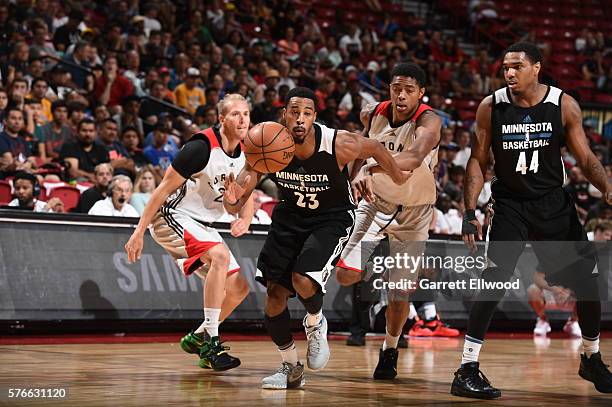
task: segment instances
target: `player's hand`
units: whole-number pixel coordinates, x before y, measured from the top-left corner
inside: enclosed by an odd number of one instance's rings
[[[552,286],[550,288],[554,295],[556,303],[560,305],[566,304],[570,299],[572,295],[572,293],[569,289],[559,286]]]
[[[249,223],[248,223],[243,219],[239,218],[231,222],[231,228],[230,232],[233,237],[239,237],[243,235],[248,232],[249,228]]]
[[[356,201],[360,197],[364,198],[368,202],[374,202],[374,195],[372,191],[372,175],[359,175],[352,181],[351,186],[354,198]]]
[[[463,240],[465,244],[469,249],[470,253],[474,253],[477,251],[476,240],[476,236],[480,240],[482,240],[482,226],[476,218],[475,214],[473,210],[466,210],[466,213],[464,214],[462,226],[462,234]]]
[[[141,254],[143,247],[143,234],[139,233],[140,232],[135,231],[130,238],[126,244],[125,249],[128,256],[128,262],[132,263],[138,260],[140,260]]]
[[[230,173],[226,178],[224,182],[224,190],[225,188],[224,196],[224,200],[230,205],[236,205],[245,193],[245,189],[242,185],[238,184],[233,173]],[[245,178],[244,184],[247,185],[250,181],[250,175],[247,175]]]

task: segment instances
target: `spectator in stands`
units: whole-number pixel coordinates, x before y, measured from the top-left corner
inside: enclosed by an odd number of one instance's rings
[[[577,166],[574,166],[569,172],[569,183],[564,187],[572,197],[575,204],[578,215],[582,222],[586,221],[587,214],[592,205],[596,202],[594,198],[589,195],[589,183],[582,173],[581,169]]]
[[[96,202],[88,212],[89,215],[102,216],[129,217],[139,217],[138,213],[134,207],[128,203],[132,195],[133,189],[132,181],[128,176],[122,175],[115,175],[112,179],[109,185],[109,196],[102,200]]]
[[[41,201],[37,199],[40,188],[35,175],[24,171],[19,171],[15,173],[13,181],[14,194],[15,198],[7,204],[9,208],[16,209],[28,210],[36,212],[53,212],[60,213],[65,212],[63,202],[57,197],[51,199],[47,202]]]
[[[133,160],[136,168],[140,168],[150,163],[148,159],[144,154],[143,150],[139,147],[142,143],[141,135],[136,128],[128,126],[124,128],[121,134],[120,140],[123,145],[129,153],[129,157]]]
[[[29,61],[29,45],[24,41],[18,41],[14,43],[12,52],[7,63],[2,65],[2,69],[0,71],[4,85],[8,87],[16,78],[21,78],[26,75]]]
[[[38,20],[33,28],[33,32],[32,43],[29,50],[30,54],[30,58],[38,59],[46,56],[50,56],[56,58],[59,56],[55,49],[52,42],[47,41],[48,30],[48,26],[45,24],[40,24],[40,20]],[[50,64],[47,64],[46,69],[51,68]]]
[[[277,92],[274,86],[266,89],[264,94],[265,98],[263,102],[256,105],[253,110],[251,117],[251,121],[254,125],[262,122],[275,120],[276,118],[278,107],[276,104],[277,100]]]
[[[465,169],[460,166],[452,166],[448,169],[449,175],[449,179],[447,183],[444,188],[444,192],[447,194],[452,201],[455,208],[460,208],[462,203],[463,197],[463,184],[465,173]]]
[[[134,186],[134,192],[131,198],[130,203],[137,211],[141,215],[152,193],[161,182],[161,178],[155,169],[150,165],[146,165],[137,174]]]
[[[382,95],[386,94],[387,92],[388,85],[384,84],[378,77],[377,74],[380,69],[379,64],[373,60],[368,62],[366,69],[366,71],[361,73],[358,78],[361,86],[364,91],[376,97],[382,98]]]
[[[467,163],[471,155],[470,138],[470,132],[464,129],[460,131],[457,138],[458,144],[459,149],[453,161],[454,165],[463,167],[464,169],[467,167]]]
[[[604,69],[602,52],[598,50],[594,52],[593,56],[586,60],[582,66],[582,75],[584,80],[587,81],[593,82],[594,85],[599,88],[603,87],[606,81],[606,70]]]
[[[434,228],[435,233],[443,233],[445,232],[452,235],[457,235],[461,234],[461,230],[462,218],[460,212],[456,209],[453,208],[453,202],[447,194],[443,193],[438,196],[436,207],[442,214],[442,216],[438,216],[436,224]]]
[[[152,134],[152,144],[148,146],[144,149],[144,154],[151,164],[157,167],[160,172],[160,175],[164,173],[176,156],[178,149],[176,145],[169,136],[169,130],[166,126],[165,123],[159,122],[155,127]]]
[[[296,56],[299,52],[300,48],[298,43],[295,39],[295,30],[292,26],[288,26],[285,31],[284,38],[278,41],[277,46],[290,58]]]
[[[78,129],[77,129],[79,124],[86,116],[86,112],[87,106],[80,102],[67,102],[68,114],[68,124],[71,129],[73,136],[76,136]]]
[[[347,58],[351,53],[357,53],[361,52],[362,48],[361,38],[360,40],[361,32],[357,26],[354,22],[348,22],[347,32],[340,39],[339,44],[339,48],[342,54],[343,58]]]
[[[48,84],[44,78],[38,77],[32,80],[31,87],[31,91],[27,98],[32,98],[40,100],[43,108],[43,112],[47,120],[45,121],[50,121],[53,119],[52,115],[51,106],[52,102],[47,98]]]
[[[586,233],[590,241],[612,241],[612,221],[608,220],[602,220],[597,222],[594,228],[593,232]]]
[[[65,71],[69,73],[74,84],[79,88],[85,88],[88,75],[90,75],[90,69],[91,67],[88,60],[91,53],[92,52],[90,43],[85,42],[77,42],[72,53],[65,55],[63,59],[66,62],[60,65]]]
[[[5,175],[20,170],[28,170],[33,168],[35,162],[29,145],[21,134],[25,127],[23,112],[19,109],[14,107],[9,107],[5,110],[4,129],[0,134],[0,178],[3,178],[1,174]]]
[[[477,93],[477,88],[478,84],[474,73],[471,71],[467,62],[463,61],[459,66],[459,67],[453,75],[451,81],[452,88],[455,94],[455,96],[459,98],[466,97],[474,98]]]
[[[206,105],[204,106],[200,106],[196,111],[195,117],[195,121],[201,131],[211,127],[212,127],[216,124],[218,119],[217,115],[217,111],[216,106]]]
[[[68,109],[64,100],[56,100],[51,104],[52,118],[53,120],[41,126],[37,126],[35,132],[35,138],[38,139],[39,144],[38,148],[42,162],[47,163],[59,159],[60,151],[63,144],[70,140],[72,133],[71,128],[67,125],[68,115]]]
[[[444,41],[441,47],[432,49],[432,56],[436,61],[441,62],[461,63],[463,59],[463,53],[459,47],[455,36],[447,36]]]
[[[79,181],[95,181],[94,169],[98,164],[110,161],[109,155],[105,147],[96,141],[96,129],[95,122],[91,119],[85,118],[78,124],[76,140],[65,143],[62,147],[60,153],[60,159],[65,160],[68,166],[68,171],[70,178]]]
[[[108,56],[104,63],[103,75],[97,78],[95,82],[94,96],[99,102],[108,106],[111,113],[118,111],[117,106],[121,103],[123,99],[134,93],[134,87],[129,79],[119,73],[118,68],[117,58],[113,56]]]
[[[94,180],[94,186],[88,189],[82,193],[78,204],[74,211],[81,213],[88,213],[95,203],[106,198],[108,191],[108,186],[113,176],[113,169],[110,163],[103,163],[97,165],[94,170],[95,179]]]
[[[83,14],[77,10],[73,10],[68,14],[68,18],[67,22],[56,30],[54,36],[53,41],[56,49],[61,52],[65,52],[70,45],[77,43],[81,40],[79,26],[83,19]]]
[[[200,75],[200,71],[196,68],[191,67],[187,69],[184,82],[178,85],[174,91],[177,105],[186,110],[189,114],[194,114],[198,106],[206,104],[206,99],[203,90],[195,85]]]
[[[128,171],[132,174],[135,174],[134,162],[130,158],[129,153],[123,144],[118,139],[118,127],[116,123],[113,119],[109,118],[98,124],[98,142],[107,148],[111,164],[115,170],[115,172],[119,169],[124,169]]]
[[[278,70],[274,69],[270,69],[266,72],[264,83],[256,87],[253,97],[253,103],[258,104],[263,103],[265,98],[264,94],[266,90],[271,88],[278,92],[278,85],[280,81],[280,75]]]
[[[118,131],[121,132],[123,127],[130,126],[137,128],[140,133],[144,133],[144,123],[140,116],[141,100],[137,95],[130,95],[123,99],[121,112],[113,117],[118,126]]]

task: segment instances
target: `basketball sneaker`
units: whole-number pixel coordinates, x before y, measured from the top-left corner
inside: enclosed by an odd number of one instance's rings
[[[455,372],[453,382],[451,388],[451,394],[456,396],[483,399],[493,399],[501,397],[501,392],[499,389],[492,387],[489,381],[484,374],[480,371],[478,362],[471,362],[463,365]]]
[[[578,375],[584,379],[593,383],[597,391],[604,393],[612,393],[612,373],[608,370],[609,365],[605,365],[602,360],[600,351],[588,357],[584,354],[581,354],[581,361]]]
[[[394,348],[389,348],[383,351],[381,347],[379,354],[379,360],[374,372],[373,377],[376,380],[389,380],[394,379],[397,375],[397,370],[398,350]]]
[[[433,334],[432,330],[426,327],[425,328],[425,324],[424,320],[420,319],[413,324],[413,325],[409,331],[409,336],[418,337],[429,337],[433,336]]]
[[[326,318],[322,315],[319,324],[312,327],[308,327],[306,322],[307,320],[307,316],[304,317],[303,324],[306,332],[307,342],[307,366],[313,370],[319,370],[324,368],[328,362],[330,357],[330,351],[327,339],[327,335],[328,327]]]
[[[445,324],[436,316],[436,318],[432,320],[424,322],[424,328],[428,329],[432,332],[431,336],[440,337],[455,337],[459,335],[459,330],[449,327]]]
[[[187,353],[194,354],[199,354],[201,349],[205,342],[210,341],[210,336],[205,332],[199,334],[192,331],[185,335],[180,341],[180,345],[181,349]]]
[[[262,388],[265,389],[278,389],[276,390],[301,388],[305,385],[304,372],[304,366],[299,362],[295,365],[288,362],[283,362],[280,368],[272,375],[262,379]]]
[[[226,352],[231,348],[222,344],[218,336],[210,338],[210,341],[205,342],[201,349],[199,365],[202,368],[209,368],[218,371],[228,370],[239,366],[241,362],[238,358],[231,356]]]
[[[563,328],[563,331],[567,333],[570,337],[579,338],[583,337],[582,336],[581,329],[577,320],[572,320],[570,317],[567,322],[565,324]]]
[[[547,333],[551,332],[551,327],[548,321],[542,319],[538,317],[533,331],[534,335],[545,336],[547,335]]]

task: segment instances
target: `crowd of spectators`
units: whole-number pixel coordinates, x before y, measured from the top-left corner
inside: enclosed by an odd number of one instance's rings
[[[444,122],[436,172],[439,196],[432,232],[454,234],[460,233],[464,173],[470,150],[470,137],[477,100],[504,85],[500,59],[482,44],[474,56],[462,50],[457,34],[446,34],[432,21],[424,21],[409,13],[390,13],[386,3],[372,0],[363,4],[376,19],[350,19],[340,6],[333,17],[320,18],[319,2],[276,0],[218,1],[120,0],[98,1],[0,0],[0,178],[12,179],[17,171],[37,174],[39,182],[58,181],[90,187],[73,210],[90,214],[102,200],[112,214],[131,212],[113,202],[113,191],[138,214],[184,142],[193,134],[217,124],[216,104],[226,93],[240,93],[251,103],[251,124],[280,118],[285,94],[297,84],[315,89],[318,100],[318,120],[328,126],[355,131],[363,129],[359,113],[366,104],[387,99],[390,70],[399,61],[415,61],[427,74],[426,102],[438,111]],[[579,173],[569,152],[564,153],[567,169],[572,175],[568,188],[579,203],[581,217],[587,222],[604,217],[612,220],[612,209],[603,205],[597,191]],[[611,70],[600,56],[609,51],[599,33],[586,30],[576,41],[576,52],[588,56],[581,72],[603,89],[609,89]],[[590,142],[609,171],[610,140],[587,128]],[[490,196],[490,183],[494,173],[490,168],[479,202],[483,213]],[[483,5],[472,18],[494,18]],[[466,109],[458,107],[457,101],[476,101]]]

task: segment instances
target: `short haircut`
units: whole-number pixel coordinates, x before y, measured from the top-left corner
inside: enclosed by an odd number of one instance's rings
[[[94,174],[96,175],[102,170],[106,168],[108,168],[109,169],[111,174],[113,173],[113,168],[111,164],[109,163],[102,163],[95,166],[94,170]]]
[[[27,98],[24,100],[24,104],[30,105],[31,104],[42,104],[42,100],[40,98],[36,98],[32,97],[31,98]]]
[[[287,107],[290,100],[295,97],[309,99],[313,101],[314,107],[316,112],[317,106],[317,98],[314,92],[310,88],[302,87],[296,87],[288,91],[285,97],[285,108]]]
[[[91,124],[95,126],[95,122],[93,119],[89,118],[84,118],[79,122],[77,126],[77,130],[81,131],[80,130],[84,124]]]
[[[603,220],[601,221],[596,223],[594,230],[594,232],[599,232],[597,231],[604,232],[605,232],[609,230],[612,230],[612,221],[607,220]]]
[[[16,106],[14,105],[9,104],[9,106],[5,109],[4,113],[4,117],[5,121],[9,116],[11,111],[16,111],[20,112],[22,116],[25,116],[23,111]]]
[[[504,56],[510,52],[524,52],[525,54],[532,64],[542,61],[542,54],[538,47],[534,43],[528,42],[518,42],[509,46],[504,52]]]
[[[107,118],[102,120],[98,122],[98,126],[101,127],[107,123],[109,123],[109,122],[117,126],[117,123],[113,118],[109,117]]]
[[[71,102],[67,104],[67,105],[69,116],[73,114],[72,113],[76,111],[85,112],[87,108],[83,103],[79,102]]]
[[[28,87],[28,83],[26,79],[22,78],[17,78],[13,80],[10,86],[11,88],[17,83],[25,83],[26,85],[26,87]]]
[[[31,83],[32,88],[39,82],[45,82],[43,83],[48,84],[48,82],[45,78],[39,77],[35,78],[34,78]]]
[[[133,189],[133,184],[131,178],[126,175],[120,174],[121,175],[116,175],[114,176],[109,184],[109,189],[112,190],[116,187],[116,185],[122,182],[128,182],[130,185],[130,189]]]
[[[391,73],[391,77],[392,79],[397,76],[400,76],[412,78],[418,83],[421,88],[425,86],[426,75],[422,68],[416,64],[411,62],[407,62],[401,63],[395,65]]]
[[[236,93],[232,93],[230,94],[226,94],[223,99],[220,100],[217,105],[217,110],[219,115],[224,114],[227,107],[227,104],[233,101],[241,101],[248,104],[247,100],[241,95]]]
[[[35,175],[29,172],[23,171],[18,171],[14,173],[13,183],[14,181],[14,183],[19,180],[27,180],[31,182],[33,189],[38,183],[38,181]]]
[[[67,105],[65,101],[61,99],[59,99],[52,102],[51,107],[51,111],[52,113],[59,108],[67,108]]]

